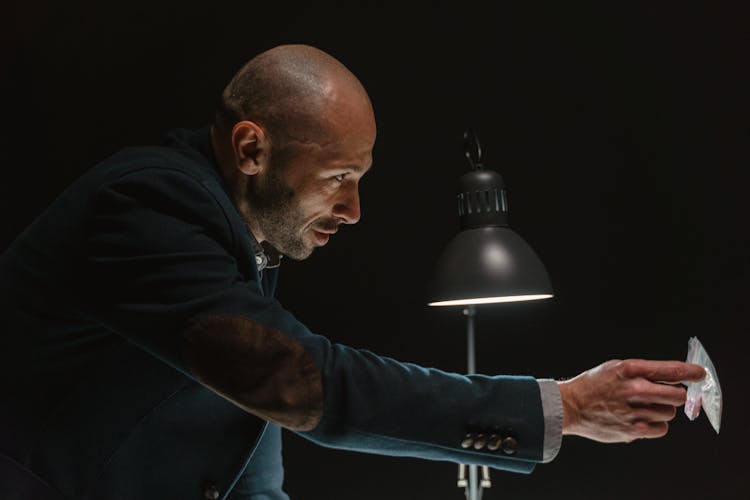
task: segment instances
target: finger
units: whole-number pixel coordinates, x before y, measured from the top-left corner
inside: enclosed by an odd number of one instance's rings
[[[658,383],[672,385],[681,385],[679,384],[687,385],[687,383],[692,382],[692,380],[683,380],[679,381],[657,381]],[[703,378],[699,379],[702,380],[702,379]]]
[[[624,375],[631,378],[640,377],[644,377],[655,382],[678,383],[682,381],[695,381],[702,380],[706,374],[704,368],[699,365],[686,363],[678,361],[660,361],[636,359],[630,359],[622,362],[621,365]]]
[[[654,405],[634,406],[632,412],[633,421],[652,422],[667,422],[673,419],[676,415],[676,407],[671,405],[653,404]]]
[[[699,381],[704,379],[706,375],[706,370],[703,366],[695,364],[688,363],[684,363],[688,371],[687,376],[677,383],[684,382],[695,381]]]
[[[637,422],[633,424],[634,432],[637,438],[652,439],[663,437],[667,434],[669,427],[668,422]]]
[[[632,394],[626,400],[632,405],[639,405],[646,406],[654,404],[676,406],[680,406],[685,403],[687,390],[683,387],[651,382],[645,379],[634,381],[632,388]]]

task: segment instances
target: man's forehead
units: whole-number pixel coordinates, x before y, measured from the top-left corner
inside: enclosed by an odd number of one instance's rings
[[[349,171],[362,175],[370,169],[373,161],[373,144],[369,142],[362,142],[358,144],[344,140],[336,141],[332,140],[323,143],[315,142],[298,143],[289,160],[296,164],[305,164],[309,173],[314,173],[309,169],[314,165],[317,172],[339,171]]]
[[[375,141],[374,131],[358,129],[360,130],[345,129],[343,130],[328,129],[326,134],[317,141],[297,142],[309,152],[321,156],[334,156],[343,158],[349,158],[351,162],[360,163],[365,159],[371,157]],[[342,159],[343,162],[348,160]]]
[[[357,173],[364,173],[371,167],[372,161],[372,147],[368,145],[357,149],[351,148],[338,148],[332,147],[326,150],[325,148],[321,150],[322,155],[320,157],[325,163],[327,168],[347,170]]]

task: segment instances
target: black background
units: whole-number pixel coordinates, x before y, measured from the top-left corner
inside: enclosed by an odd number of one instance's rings
[[[722,433],[716,437],[704,415],[692,424],[680,412],[665,439],[612,446],[566,437],[558,459],[527,476],[495,471],[495,485],[484,498],[575,499],[677,498],[681,499],[748,498],[747,457],[749,447],[747,379],[748,185],[747,181],[749,8],[721,2],[637,3],[571,2],[434,2],[420,9],[369,3],[263,5],[252,2],[149,2],[42,1],[5,5],[0,48],[3,122],[0,244],[4,247],[75,177],[119,147],[160,142],[168,128],[204,126],[223,86],[248,58],[279,43],[309,43],[330,52],[360,77],[373,99],[379,128],[374,167],[361,184],[363,221],[342,231],[306,262],[284,264],[279,295],[283,303],[313,330],[341,342],[405,360],[454,371],[465,371],[464,323],[458,309],[432,309],[425,306],[426,286],[440,250],[457,229],[453,186],[466,167],[461,151],[463,129],[474,126],[483,142],[486,166],[499,170],[508,185],[512,226],[535,248],[549,271],[557,296],[549,301],[480,307],[477,323],[478,371],[566,378],[610,358],[684,359],[689,336],[699,336],[716,364],[726,400]],[[294,499],[459,499],[454,465],[321,449],[287,432],[285,450],[288,491]]]

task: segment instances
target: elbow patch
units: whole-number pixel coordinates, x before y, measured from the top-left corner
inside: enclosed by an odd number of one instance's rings
[[[323,394],[321,373],[310,355],[306,352],[301,344],[276,330],[244,316],[226,314],[201,317],[190,322],[184,332],[185,344],[183,355],[188,369],[202,384],[246,411],[271,422],[293,430],[306,431],[316,427],[322,415],[323,407]]]

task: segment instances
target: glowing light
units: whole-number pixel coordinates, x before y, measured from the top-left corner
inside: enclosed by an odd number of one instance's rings
[[[427,305],[432,306],[449,306],[466,305],[485,304],[498,303],[513,302],[537,300],[554,297],[552,294],[540,294],[538,295],[524,295],[506,296],[488,297],[465,299],[432,302]]]

